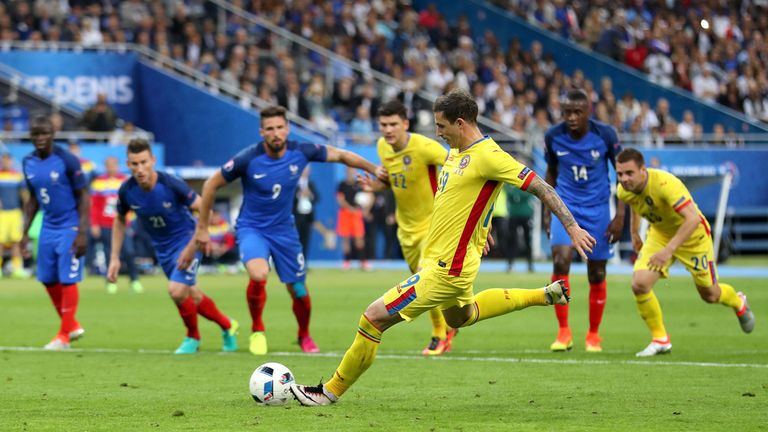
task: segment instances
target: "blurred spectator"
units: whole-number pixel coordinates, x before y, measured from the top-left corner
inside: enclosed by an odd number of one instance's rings
[[[110,132],[115,129],[118,117],[112,108],[107,103],[107,96],[103,93],[99,93],[95,104],[87,110],[86,110],[81,119],[81,126],[89,131],[98,132]]]
[[[395,216],[395,197],[390,187],[380,192],[373,194],[371,201],[371,209],[366,213],[365,236],[365,241],[366,257],[373,259],[379,258],[388,259],[392,259],[396,253],[397,245],[397,239],[396,234],[397,228]],[[381,256],[377,256],[379,248],[378,246],[379,233],[383,238],[384,244],[381,250]]]
[[[204,265],[216,265],[220,272],[226,265],[234,265],[239,262],[239,253],[236,242],[235,234],[232,227],[222,213],[217,210],[212,210],[210,219],[209,230],[211,248],[211,254],[204,257],[202,263]]]
[[[23,174],[15,169],[12,156],[8,153],[3,153],[0,157],[0,280],[4,275],[4,259],[7,249],[11,258],[10,275],[15,278],[25,278],[28,274],[24,271],[21,251],[19,243],[22,237],[23,222],[22,205],[27,196]]]
[[[115,129],[113,133],[110,136],[109,141],[110,145],[116,146],[119,145],[126,145],[133,139],[137,138],[149,140],[149,135],[145,132],[137,129],[133,123],[129,121],[124,121],[122,128]]]
[[[683,115],[683,121],[677,125],[677,135],[681,140],[685,141],[689,141],[693,139],[696,126],[695,120],[692,111],[686,110]]]
[[[308,255],[310,243],[311,229],[314,223],[315,205],[319,199],[314,183],[310,179],[310,167],[306,166],[298,182],[294,204],[294,210],[293,212],[300,241],[302,246],[305,259],[308,259]]]
[[[343,266],[344,271],[350,269],[352,259],[360,259],[362,270],[369,270],[370,266],[365,256],[365,246],[364,239],[365,233],[362,207],[370,208],[372,199],[369,193],[362,192],[357,183],[355,168],[347,167],[345,179],[337,187],[337,201],[339,208],[337,219],[337,234],[341,238],[344,257]]]
[[[81,148],[79,144],[75,141],[70,141],[68,145],[68,151],[77,157],[80,162],[82,172],[86,181],[86,183],[90,184],[96,174],[95,165],[91,160],[82,157],[81,152]]]

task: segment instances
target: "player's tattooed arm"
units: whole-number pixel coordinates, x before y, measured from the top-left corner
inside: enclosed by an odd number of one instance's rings
[[[566,229],[571,225],[575,224],[576,222],[573,216],[562,200],[551,185],[543,181],[537,176],[532,181],[530,185],[528,186],[527,191],[540,199],[547,209],[556,215]]]

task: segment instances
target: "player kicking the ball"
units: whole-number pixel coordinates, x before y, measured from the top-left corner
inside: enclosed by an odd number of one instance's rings
[[[498,288],[485,290],[475,295],[473,289],[487,235],[492,208],[503,182],[509,183],[538,197],[560,220],[571,237],[574,248],[585,258],[596,241],[580,227],[553,188],[538,178],[534,172],[518,162],[503,150],[489,137],[482,135],[477,125],[478,106],[470,94],[460,89],[438,98],[433,107],[438,135],[448,143],[451,149],[439,176],[430,228],[423,256],[421,270],[388,291],[369,306],[360,319],[354,341],[330,380],[317,386],[294,385],[291,390],[302,405],[328,405],[343,395],[372,364],[384,331],[405,320],[409,321],[436,307],[441,309],[448,325],[455,328],[470,326],[480,321],[537,305],[567,304],[569,300],[561,280],[539,289]]]

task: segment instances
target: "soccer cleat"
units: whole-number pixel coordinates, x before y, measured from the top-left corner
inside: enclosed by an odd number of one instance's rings
[[[636,357],[648,357],[656,355],[666,354],[671,353],[672,347],[671,342],[667,336],[666,340],[652,340],[650,344],[646,348],[641,351],[636,353]]]
[[[267,352],[267,340],[264,332],[255,332],[251,334],[250,339],[249,351],[255,355],[265,355]]]
[[[26,270],[22,269],[17,269],[11,273],[11,278],[14,279],[25,279],[29,278],[29,274]]]
[[[437,337],[432,337],[430,342],[427,347],[422,350],[422,354],[426,356],[438,356],[451,351],[452,344],[452,340],[454,336],[458,333],[458,329],[450,329],[446,334],[446,339],[442,340]]]
[[[304,337],[299,337],[298,342],[301,349],[304,353],[319,353],[320,351],[318,347],[310,336],[306,336]]]
[[[130,286],[132,291],[137,294],[140,294],[144,292],[144,288],[140,281],[136,280],[132,281]]]
[[[316,386],[307,386],[295,384],[291,384],[290,389],[296,399],[302,406],[322,406],[329,405],[336,402],[337,398],[331,394],[327,394],[324,390],[322,382]]]
[[[736,313],[743,332],[747,333],[751,333],[754,327],[755,323],[755,318],[754,314],[748,304],[746,295],[742,292],[738,292],[737,294],[742,300],[743,304],[740,310]]]
[[[585,348],[586,352],[590,352],[594,353],[598,352],[602,352],[601,342],[602,338],[596,333],[588,332],[585,341]]]
[[[118,292],[118,288],[117,284],[109,282],[109,283],[106,284],[106,289],[107,293],[111,294],[115,294]]]
[[[73,342],[83,337],[85,331],[82,327],[78,327],[78,328],[70,332],[69,333],[70,342]]]
[[[43,347],[45,350],[54,351],[59,351],[66,350],[70,349],[70,343],[64,341],[57,337]]]
[[[570,328],[560,328],[558,335],[556,339],[550,346],[551,351],[555,352],[559,352],[570,351],[573,347],[573,342],[572,333]]]
[[[222,350],[226,352],[232,352],[237,351],[238,347],[237,339],[237,335],[239,327],[239,323],[234,319],[230,318],[230,328],[222,331],[223,345]]]
[[[351,269],[351,263],[349,260],[345,260],[342,264],[342,269],[343,271],[347,271]]]
[[[565,285],[563,280],[558,280],[545,287],[545,293],[547,297],[548,304],[552,305],[557,304],[561,305],[565,305],[569,303],[571,299],[567,292]]]
[[[189,337],[185,337],[180,346],[175,350],[174,354],[196,354],[199,350],[200,340]]]
[[[365,261],[361,261],[361,269],[366,272],[370,272],[373,271],[371,264],[366,260]]]

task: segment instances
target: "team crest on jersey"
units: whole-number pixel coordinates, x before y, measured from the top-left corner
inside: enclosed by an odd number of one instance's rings
[[[172,203],[170,202],[164,201],[162,204],[164,208],[169,209],[172,207]]]
[[[471,159],[469,155],[466,155],[462,157],[459,164],[459,168],[463,169],[467,167],[469,164]]]
[[[591,155],[593,159],[593,160],[597,160],[600,158],[600,154],[599,150],[595,149],[591,150]]]
[[[527,167],[524,167],[518,175],[518,177],[519,179],[524,180],[530,171],[531,170]]]
[[[293,165],[289,165],[289,169],[292,175],[296,175],[298,172],[299,167],[297,165],[291,164]]]
[[[51,171],[50,176],[51,180],[53,183],[57,183],[60,176],[58,172],[56,171]]]
[[[403,158],[403,163],[406,165],[410,165],[412,162],[412,160],[410,156],[409,155],[405,155]]]
[[[645,202],[646,202],[648,206],[653,207],[654,205],[654,203],[651,197],[649,196],[650,197],[646,197]]]
[[[234,168],[234,160],[231,159],[223,165],[223,168],[224,170],[229,172],[230,171]]]

